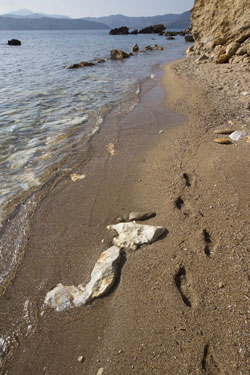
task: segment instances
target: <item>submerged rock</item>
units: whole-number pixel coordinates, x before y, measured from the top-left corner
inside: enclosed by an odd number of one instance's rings
[[[21,45],[21,41],[20,41],[16,39],[10,39],[12,40],[8,40],[8,45],[13,46],[20,46]]]
[[[146,45],[148,46],[145,46],[145,50],[148,51],[152,51],[153,49],[150,45]]]
[[[121,223],[107,226],[107,229],[114,230],[118,233],[118,237],[113,239],[113,244],[121,248],[123,247],[128,248],[136,249],[142,244],[151,243],[155,241],[162,235],[166,232],[166,228],[159,226],[144,225],[131,222]]]
[[[118,271],[118,266],[121,256],[121,251],[117,246],[113,246],[101,254],[94,267],[91,273],[91,281],[84,287],[81,283],[78,287],[72,286],[66,286],[59,284],[52,290],[48,292],[45,298],[45,303],[57,311],[61,311],[74,306],[78,307],[84,305],[89,302],[89,301],[102,296],[109,292],[113,285],[116,279]]]
[[[129,215],[129,221],[137,220],[140,221],[147,220],[156,216],[156,213],[154,212],[131,212]]]
[[[110,53],[111,59],[122,59],[129,58],[129,54],[128,54],[125,52],[121,50],[113,49]]]
[[[72,181],[75,182],[77,182],[86,178],[86,176],[84,175],[82,175],[74,173],[72,175],[71,173],[71,177],[70,175]]]

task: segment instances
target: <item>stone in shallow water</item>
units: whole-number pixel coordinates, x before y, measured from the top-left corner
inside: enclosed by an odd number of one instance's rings
[[[71,177],[70,175],[72,181],[75,182],[77,182],[86,178],[86,177],[85,175],[81,175],[73,173],[72,175],[71,173]]]
[[[113,239],[113,244],[121,248],[123,247],[128,248],[136,249],[142,244],[151,243],[155,241],[162,235],[166,232],[166,228],[159,226],[143,225],[131,222],[121,223],[107,226],[107,229],[114,230],[118,233],[118,237]]]
[[[247,133],[244,131],[237,131],[233,132],[229,137],[231,137],[229,138],[235,141],[237,141],[243,139],[247,136]]]
[[[116,279],[118,271],[118,266],[121,256],[121,252],[119,248],[115,246],[113,246],[101,254],[94,267],[91,274],[91,281],[84,287],[81,283],[78,287],[72,286],[66,286],[59,284],[52,290],[48,292],[45,298],[45,303],[58,311],[61,311],[74,306],[78,307],[84,305],[94,298],[100,297],[110,291]]]

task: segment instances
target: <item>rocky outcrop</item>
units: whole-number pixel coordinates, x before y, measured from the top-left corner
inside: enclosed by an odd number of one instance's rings
[[[124,26],[110,30],[109,34],[112,35],[128,35],[129,33],[129,28],[125,26]]]
[[[250,56],[249,52],[250,40],[250,4],[249,0],[195,0],[193,9],[191,11],[191,28],[195,41],[194,49],[189,49],[188,54],[197,54],[206,53],[210,61],[218,63],[238,63],[236,62],[250,63]]]
[[[125,52],[121,50],[113,49],[112,51],[111,49],[110,55],[111,59],[123,59],[131,57],[128,55],[130,54],[128,54]]]
[[[143,29],[139,31],[139,33],[146,34],[157,34],[162,33],[166,29],[164,25],[162,24],[158,24],[160,25],[155,25],[143,28]]]
[[[13,46],[20,46],[21,45],[21,41],[20,41],[16,39],[13,39],[8,41],[8,45]]]
[[[84,67],[91,67],[95,65],[95,64],[91,62],[87,62],[83,61],[82,62],[73,64],[70,65],[65,67],[67,69],[78,69]]]

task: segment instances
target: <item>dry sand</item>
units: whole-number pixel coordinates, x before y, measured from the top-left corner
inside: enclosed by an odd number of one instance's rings
[[[250,134],[249,96],[243,96],[241,92],[250,91],[250,72],[247,66],[202,64],[198,65],[189,59],[166,65],[162,81],[166,97],[166,108],[162,107],[163,94],[159,86],[147,92],[134,112],[121,119],[116,129],[105,126],[90,145],[91,160],[75,172],[86,175],[85,179],[75,183],[66,181],[56,186],[41,202],[33,220],[24,260],[12,284],[3,297],[4,310],[1,316],[1,326],[14,325],[20,310],[27,299],[27,320],[31,328],[26,332],[26,325],[20,322],[14,346],[3,362],[3,375],[74,374],[96,375],[101,367],[104,375],[154,374],[159,375],[218,375],[247,375],[249,368],[249,297],[248,293],[249,273],[249,172],[250,144],[245,139],[228,145],[214,144],[214,130],[220,128],[244,129]],[[92,268],[99,254],[111,244],[111,238],[104,227],[115,221],[115,217],[139,210],[153,210],[158,214],[146,223],[166,226],[169,235],[155,243],[143,246],[137,251],[127,250],[118,283],[109,295],[81,308],[59,313],[48,308],[41,314],[43,300],[46,293],[59,282],[69,285],[87,281]]]

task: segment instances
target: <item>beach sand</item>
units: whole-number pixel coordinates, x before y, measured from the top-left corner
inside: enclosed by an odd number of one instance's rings
[[[33,218],[23,261],[14,279],[2,299],[1,327],[14,326],[20,316],[12,346],[2,363],[2,374],[14,375],[95,374],[103,367],[103,375],[166,374],[247,375],[250,364],[247,349],[249,342],[248,314],[249,218],[249,169],[250,143],[245,139],[226,145],[213,143],[215,129],[230,128],[234,130],[244,130],[250,135],[250,97],[241,94],[249,90],[250,74],[248,66],[203,64],[197,65],[191,58],[169,64],[165,67],[160,86],[146,88],[140,103],[133,112],[119,120],[115,127],[107,120],[105,125],[89,144],[89,160],[74,172],[87,177],[75,183],[66,178],[55,186],[41,201]],[[115,223],[117,216],[125,216],[132,211],[155,211],[158,215],[144,223],[166,226],[168,235],[151,245],[144,245],[136,251],[126,250],[118,281],[109,295],[96,300],[89,305],[58,313],[42,304],[46,293],[61,281],[65,285],[87,283],[92,269],[99,255],[111,245],[113,239],[105,226]],[[25,323],[21,319],[24,303],[27,310]]]

